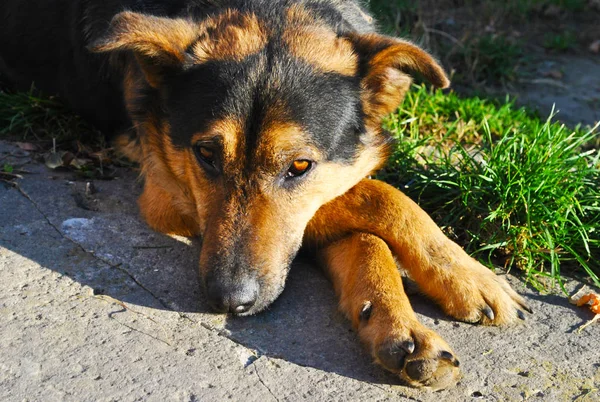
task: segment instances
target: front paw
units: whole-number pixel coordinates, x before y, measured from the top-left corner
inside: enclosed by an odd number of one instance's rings
[[[415,387],[424,387],[434,390],[438,390],[453,387],[461,377],[458,360],[447,343],[435,332],[428,329],[415,320],[394,321],[383,320],[379,321],[375,320],[360,327],[359,333],[360,337],[370,350],[375,362],[397,375],[407,385]]]
[[[525,311],[532,313],[524,299],[514,291],[506,281],[465,253],[462,249],[456,250],[457,246],[452,243],[452,250],[448,252],[447,257],[442,265],[437,267],[438,274],[422,288],[426,294],[436,300],[447,314],[459,320],[472,323],[479,323],[487,325],[503,325],[512,323],[519,320],[525,320]]]

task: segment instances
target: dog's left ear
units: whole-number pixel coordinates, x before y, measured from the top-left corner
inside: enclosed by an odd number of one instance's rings
[[[189,20],[183,19],[175,19],[159,17],[126,11],[118,14],[112,19],[106,35],[102,38],[87,47],[91,52],[133,51],[144,73],[149,84],[154,87],[159,85],[162,74],[165,69],[181,67],[186,63],[188,55],[185,50],[198,36],[198,26]]]
[[[350,39],[360,60],[360,68],[363,108],[367,118],[375,124],[379,124],[382,118],[395,110],[401,103],[412,82],[411,73],[419,74],[433,85],[440,88],[447,88],[450,82],[441,66],[431,55],[414,44],[398,39],[377,34],[350,34]]]

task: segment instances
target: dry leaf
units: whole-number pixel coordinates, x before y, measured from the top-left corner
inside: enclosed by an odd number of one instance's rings
[[[38,146],[32,143],[26,142],[16,142],[15,144],[21,149],[27,151],[36,151],[39,149]]]
[[[80,169],[86,166],[87,165],[92,163],[93,162],[89,159],[81,158],[75,158],[71,160],[70,165],[71,166],[77,169]]]
[[[559,17],[562,12],[562,8],[560,6],[556,5],[549,5],[545,10],[544,12],[544,16],[547,17],[552,18]]]
[[[585,305],[589,305],[590,310],[595,314],[600,314],[600,296],[597,295],[593,293],[589,293],[584,295],[576,301],[576,305],[580,307]]]
[[[595,40],[589,47],[589,50],[594,53],[600,53],[600,39],[597,39],[599,40]]]
[[[600,296],[594,293],[588,293],[581,296],[577,296],[584,290],[582,289],[576,293],[576,294],[569,298],[570,303],[579,306],[577,307],[585,306],[589,306],[589,308],[595,315],[592,319],[582,325],[578,328],[577,332],[580,332],[587,327],[596,321],[600,320]]]
[[[552,70],[545,72],[543,75],[546,77],[548,77],[559,80],[563,78],[563,74],[561,71],[557,70]]]

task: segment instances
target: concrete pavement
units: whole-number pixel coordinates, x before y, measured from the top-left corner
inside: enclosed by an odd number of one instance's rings
[[[141,188],[134,171],[121,168],[115,181],[95,181],[96,193],[86,194],[86,182],[76,178],[72,172],[52,171],[12,144],[0,142],[0,164],[13,163],[30,172],[17,181],[18,188],[0,183],[0,401],[32,401],[239,400],[250,401],[413,400],[426,401],[499,400],[600,401],[600,324],[596,324],[577,334],[577,327],[593,316],[587,309],[571,306],[562,294],[542,295],[524,286],[520,280],[509,275],[510,282],[526,297],[536,313],[522,325],[510,328],[489,328],[454,322],[420,295],[411,298],[419,317],[451,344],[461,360],[464,377],[456,388],[435,393],[399,386],[395,378],[371,363],[345,318],[338,312],[331,286],[318,269],[305,262],[295,264],[284,293],[269,310],[251,318],[233,318],[209,313],[196,274],[197,244],[186,239],[176,239],[153,232],[139,217],[135,200]],[[568,285],[571,291],[580,284],[572,280]]]

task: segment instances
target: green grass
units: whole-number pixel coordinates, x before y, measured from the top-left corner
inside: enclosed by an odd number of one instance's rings
[[[373,0],[368,4],[376,17],[381,30],[391,35],[412,39],[420,44],[425,43],[429,50],[448,56],[444,61],[455,73],[452,78],[454,83],[463,83],[470,86],[493,85],[513,80],[516,76],[517,68],[523,59],[523,48],[517,39],[495,34],[476,32],[449,40],[453,36],[426,25],[421,14],[423,10],[429,8],[428,2],[422,1],[392,0]],[[500,2],[487,1],[488,6],[485,13],[503,15],[510,6]],[[459,3],[463,5],[472,5],[467,1]]]
[[[483,35],[483,36],[469,41],[458,54],[464,59],[463,64],[467,67],[473,81],[479,83],[483,82],[494,83],[515,79],[517,68],[523,56],[523,51],[521,46],[517,43],[503,36],[497,35]]]
[[[587,0],[508,0],[505,4],[503,0],[497,1],[490,0],[491,3],[496,3],[506,8],[511,12],[518,15],[526,15],[534,11],[538,11],[544,7],[553,6],[557,6],[566,11],[571,12],[579,12],[585,10]]]
[[[598,140],[598,130],[569,129],[559,123],[541,120],[524,110],[515,108],[510,102],[500,105],[475,98],[460,99],[456,94],[429,93],[425,88],[418,88],[408,95],[399,113],[390,116],[385,126],[396,136],[398,142],[386,168],[379,173],[380,178],[400,188],[424,207],[453,239],[464,245],[471,254],[489,264],[522,269],[530,282],[541,289],[552,279],[562,286],[564,273],[577,271],[587,276],[599,287],[600,225],[600,152],[594,148],[584,147]]]
[[[78,137],[82,133],[94,130],[79,117],[66,108],[63,104],[54,99],[45,97],[37,94],[32,90],[28,92],[8,92],[0,90],[0,138],[6,138],[24,140],[46,140],[55,138],[58,142]]]
[[[377,18],[377,23],[382,32],[403,37],[409,36],[417,18],[417,10],[418,2],[407,0],[370,0],[369,7]]]
[[[544,47],[549,50],[560,52],[566,51],[570,49],[577,43],[577,39],[574,33],[570,31],[566,31],[561,33],[556,34],[550,33],[546,34],[544,40]]]

